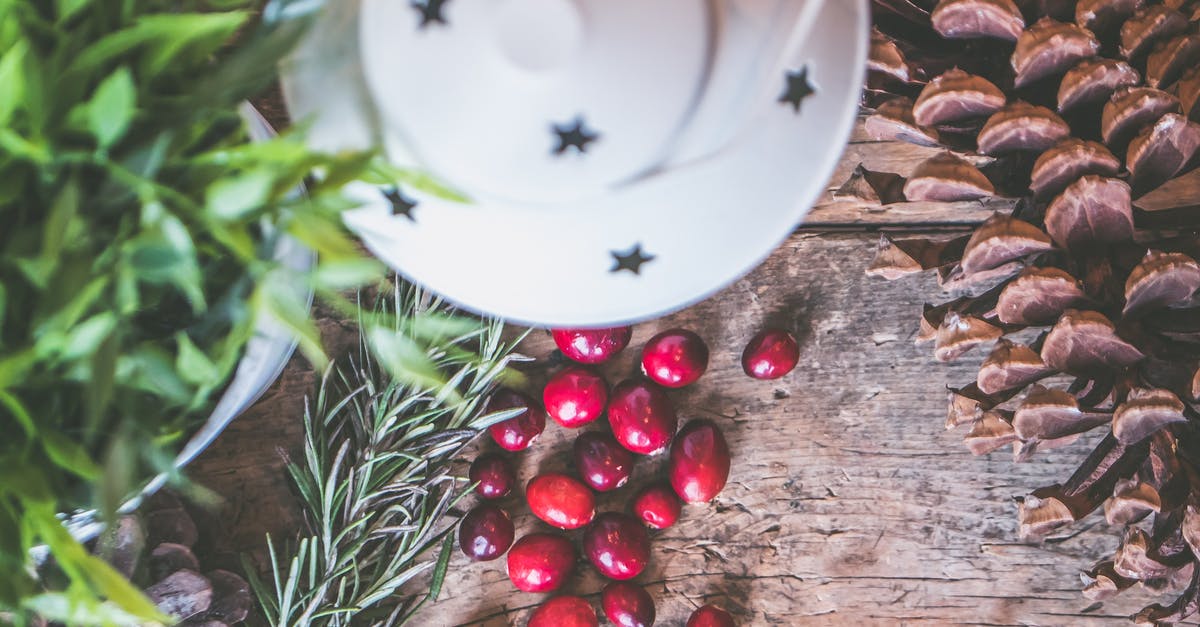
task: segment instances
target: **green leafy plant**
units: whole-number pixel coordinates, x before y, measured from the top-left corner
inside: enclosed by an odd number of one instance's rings
[[[392,320],[393,337],[431,334],[433,341],[420,357],[439,372],[436,385],[396,381],[369,348],[371,331],[365,331],[357,359],[329,371],[304,417],[306,433],[303,459],[288,465],[305,514],[308,530],[282,553],[268,536],[273,577],[268,584],[256,577],[253,564],[245,564],[263,616],[271,625],[331,627],[350,625],[390,625],[408,622],[425,601],[438,596],[453,544],[447,514],[471,487],[450,473],[454,459],[481,430],[520,411],[515,409],[486,415],[482,402],[497,385],[515,375],[508,368],[516,341],[506,343],[500,320],[481,321],[455,316],[453,310],[408,284],[396,284],[362,320],[380,317]],[[403,593],[404,584],[427,572],[431,583],[424,593]]]
[[[293,8],[286,19],[259,21],[250,0],[0,0],[0,427],[6,436],[0,443],[0,621],[24,622],[31,613],[75,625],[161,619],[141,594],[67,534],[55,515],[74,508],[95,508],[107,517],[152,475],[163,471],[231,376],[260,317],[271,316],[295,332],[304,355],[321,368],[327,363],[305,303],[290,286],[306,283],[338,308],[353,309],[338,292],[381,278],[382,266],[363,255],[339,218],[351,204],[339,191],[350,180],[381,183],[427,178],[378,167],[373,153],[321,154],[308,149],[300,132],[290,132],[266,142],[250,142],[239,107],[272,80],[278,63],[302,35],[309,18]],[[423,356],[425,343],[440,335],[422,327],[399,331],[368,320],[379,347],[395,353],[387,364],[398,378],[428,381],[436,372]],[[281,237],[293,237],[317,252],[320,260],[311,271],[297,272],[278,265],[273,256]],[[46,548],[51,558],[40,571],[33,556]],[[293,193],[307,179],[307,193]]]

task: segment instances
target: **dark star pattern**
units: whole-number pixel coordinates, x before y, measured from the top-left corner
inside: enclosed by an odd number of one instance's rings
[[[419,28],[423,30],[431,24],[436,23],[444,25],[449,25],[442,12],[443,6],[449,0],[412,0],[411,6],[419,13],[420,21]]]
[[[557,135],[558,144],[552,152],[556,155],[563,155],[568,149],[573,149],[578,153],[586,153],[589,144],[599,139],[600,135],[587,127],[582,116],[578,116],[572,123],[564,125],[553,124],[553,132]]]
[[[384,195],[391,205],[392,211],[392,215],[405,217],[414,222],[416,221],[412,211],[418,206],[418,202],[403,195],[398,187],[392,187],[385,191]]]
[[[803,101],[816,93],[815,89],[810,82],[808,76],[808,68],[804,67],[797,71],[789,71],[786,76],[786,87],[779,99],[780,103],[791,105],[797,113],[800,111]]]
[[[614,264],[610,271],[612,273],[616,273],[623,270],[628,271],[636,275],[640,275],[640,270],[642,265],[654,260],[657,256],[645,254],[640,243],[637,244],[627,252],[623,254],[617,251],[610,251],[614,259]]]

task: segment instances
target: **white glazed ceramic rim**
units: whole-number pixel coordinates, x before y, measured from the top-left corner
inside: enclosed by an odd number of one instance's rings
[[[176,468],[184,467],[210,446],[227,426],[261,396],[281,374],[297,345],[297,340],[291,330],[272,318],[260,316],[256,324],[254,336],[248,341],[233,377],[207,420],[178,453],[174,462]],[[303,272],[312,268],[316,260],[314,253],[292,238],[283,236],[277,243],[274,259],[282,265],[297,272]],[[96,510],[73,512],[65,523],[76,540],[84,541],[97,536],[105,527],[96,518]],[[263,117],[248,102],[239,109],[247,124],[249,136],[255,141],[263,141],[273,136],[274,132]],[[140,494],[126,502],[120,510],[125,513],[135,510],[144,498],[160,490],[169,478],[166,474],[159,474],[144,487]],[[309,308],[315,294],[309,285],[297,285],[297,292]]]
[[[346,214],[346,222],[376,255],[407,277],[468,308],[528,324],[555,326],[602,326],[653,318],[702,300],[753,269],[789,235],[821,193],[836,164],[854,122],[864,72],[869,15],[865,0],[824,2],[817,24],[788,65],[791,70],[806,69],[817,94],[803,102],[799,115],[783,102],[762,110],[732,148],[716,156],[693,162],[604,198],[576,202],[555,212],[484,197],[464,206],[403,189],[405,195],[419,202],[411,219],[393,214],[391,206],[373,189],[355,190],[365,206]],[[357,57],[359,8],[348,1],[332,11],[286,69],[285,94],[296,117],[312,119],[314,142],[325,149],[368,145],[374,136],[382,136],[392,159],[401,165],[421,166],[408,155],[402,141],[377,120]],[[616,257],[638,246],[654,259],[642,266],[640,274],[612,271]]]

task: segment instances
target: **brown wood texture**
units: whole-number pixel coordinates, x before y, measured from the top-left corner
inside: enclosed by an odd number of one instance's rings
[[[699,331],[713,351],[709,372],[693,387],[672,393],[684,420],[708,416],[722,425],[735,456],[729,485],[712,505],[687,507],[679,524],[654,536],[652,566],[640,578],[657,600],[661,625],[682,625],[691,609],[707,601],[722,604],[747,625],[1127,625],[1127,616],[1156,597],[1136,588],[1111,601],[1093,605],[1080,595],[1079,571],[1115,549],[1119,532],[1094,516],[1036,547],[1017,541],[1015,497],[1068,476],[1089,449],[1087,441],[1015,465],[1007,451],[976,459],[961,445],[961,433],[944,430],[945,385],[970,382],[982,355],[975,351],[951,366],[934,362],[930,347],[913,345],[921,304],[942,298],[930,276],[889,283],[864,276],[879,236],[865,229],[888,225],[949,228],[981,221],[995,208],[978,204],[877,209],[823,201],[812,214],[810,226],[796,233],[756,271],[706,301],[667,318],[637,326],[632,346],[605,370],[612,383],[633,374],[640,344],[657,331],[676,325]],[[201,520],[204,548],[233,562],[238,552],[262,557],[265,534],[294,538],[301,525],[282,462],[299,448],[304,400],[315,378],[300,358],[295,358],[277,385],[190,467],[189,475],[225,498],[224,505]],[[417,625],[523,625],[531,609],[547,597],[517,592],[506,579],[503,560],[475,565],[457,551],[439,601],[422,612]],[[758,382],[743,375],[738,359],[746,340],[765,324],[794,329],[802,344],[801,367],[778,382]],[[836,188],[860,160],[873,168],[907,173],[922,149],[868,141],[857,133],[830,186]],[[552,424],[533,450],[518,457],[522,484],[537,471],[567,468],[573,434]],[[641,459],[632,485],[600,499],[601,509],[626,509],[633,490],[661,472],[663,459]],[[557,363],[548,333],[534,330],[522,350],[539,359],[538,374],[543,375]],[[567,591],[587,596],[597,607],[602,581],[583,561]],[[353,342],[353,329],[331,316],[320,316],[327,340],[333,348]],[[521,534],[541,527],[515,497],[505,502]]]

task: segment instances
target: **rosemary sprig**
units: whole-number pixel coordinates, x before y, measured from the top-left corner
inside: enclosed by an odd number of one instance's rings
[[[485,415],[482,402],[493,389],[513,373],[507,366],[516,356],[513,343],[504,341],[502,321],[480,321],[455,315],[451,308],[408,284],[397,284],[387,297],[378,299],[373,310],[360,313],[362,336],[356,359],[328,370],[304,416],[306,432],[303,461],[288,465],[309,525],[306,536],[298,539],[290,551],[283,552],[267,537],[273,579],[263,583],[250,564],[245,565],[263,617],[272,625],[335,627],[345,625],[393,625],[406,623],[426,601],[437,597],[451,555],[453,522],[445,518],[470,487],[450,473],[453,460],[481,429],[515,414],[513,410]],[[436,332],[441,338],[413,361],[434,364],[447,383],[423,388],[415,378],[392,376],[403,364],[383,364],[377,346],[369,350],[371,330],[383,319],[392,320],[394,336]],[[429,587],[424,593],[401,589],[407,582],[432,570]],[[404,355],[383,355],[382,359],[405,359]]]

